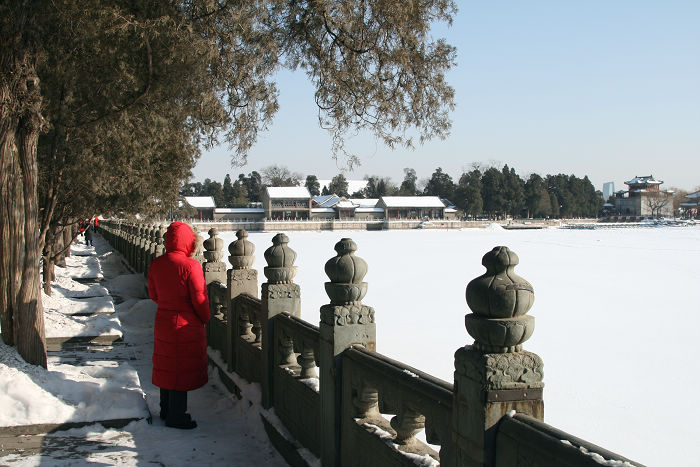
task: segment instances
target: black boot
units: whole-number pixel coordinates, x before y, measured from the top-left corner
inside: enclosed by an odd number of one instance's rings
[[[170,390],[168,398],[169,403],[165,422],[166,426],[181,429],[192,429],[197,427],[197,423],[193,420],[190,415],[186,413],[187,405],[187,391],[180,391]]]
[[[160,420],[166,420],[168,412],[169,402],[169,397],[170,391],[166,389],[160,388]]]

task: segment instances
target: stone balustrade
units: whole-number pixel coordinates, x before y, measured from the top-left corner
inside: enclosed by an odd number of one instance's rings
[[[382,314],[362,302],[369,285],[363,280],[368,264],[356,254],[357,244],[345,237],[335,245],[335,254],[325,265],[329,303],[320,307],[318,327],[300,319],[301,289],[294,283],[296,254],[286,234],[277,234],[266,252],[265,282],[258,286],[258,272],[252,268],[255,248],[242,230],[228,247],[230,270],[223,261],[223,243],[214,227],[205,241],[199,236],[196,256],[203,265],[213,315],[208,328],[209,347],[220,355],[211,362],[223,361],[224,367],[215,364],[232,392],[239,391],[227,374],[232,371],[248,381],[261,383],[263,406],[272,409],[298,443],[320,458],[322,466],[354,465],[383,466],[429,465],[462,466],[596,465],[595,453],[615,465],[640,465],[543,423],[543,363],[540,357],[522,348],[534,330],[534,318],[527,314],[534,301],[534,287],[514,272],[519,257],[506,247],[496,247],[481,259],[487,272],[467,284],[466,301],[472,313],[465,315],[465,327],[475,342],[456,350],[454,385],[376,352],[376,317]],[[100,232],[136,270],[146,275],[151,260],[163,252],[165,224],[103,220]],[[297,454],[289,463],[303,464]],[[423,431],[427,445],[417,436]]]

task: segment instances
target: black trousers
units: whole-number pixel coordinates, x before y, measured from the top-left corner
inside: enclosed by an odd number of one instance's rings
[[[187,410],[187,391],[182,391],[170,390],[160,388],[160,400],[161,416],[167,419],[177,421],[183,419]]]

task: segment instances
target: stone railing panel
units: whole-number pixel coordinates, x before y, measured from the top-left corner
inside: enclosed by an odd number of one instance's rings
[[[241,376],[251,382],[261,382],[262,376],[262,351],[261,342],[253,332],[254,328],[261,329],[259,320],[262,313],[262,304],[260,299],[246,295],[239,295],[231,301],[233,312],[233,324],[229,329],[235,333],[232,337],[233,351],[235,362],[234,369]]]
[[[342,402],[343,412],[342,427],[343,437],[342,441],[343,451],[341,463],[349,461],[351,454],[363,449],[357,444],[368,438],[358,430],[377,435],[381,438],[383,449],[397,450],[408,455],[397,456],[393,453],[386,454],[394,466],[409,463],[417,456],[428,456],[449,466],[453,451],[450,422],[452,415],[453,388],[451,384],[387,357],[358,346],[354,346],[342,354],[343,384]],[[416,434],[424,429],[427,443],[441,446],[440,454],[416,438]],[[383,414],[395,415],[388,422]]]
[[[522,414],[515,414],[504,417],[499,423],[496,438],[496,450],[494,467],[523,467],[533,465],[533,460],[537,460],[537,465],[567,466],[574,467],[598,467],[602,465],[637,466],[642,465],[612,452],[566,433],[530,416]]]
[[[319,433],[320,427],[318,421],[321,415],[318,377],[316,375],[316,357],[319,347],[319,332],[318,328],[288,313],[282,313],[275,316],[272,320],[277,343],[274,360],[277,364],[272,373],[273,405],[278,416],[293,436],[316,455],[320,455]]]

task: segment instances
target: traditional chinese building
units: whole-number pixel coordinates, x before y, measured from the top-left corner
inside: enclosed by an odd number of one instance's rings
[[[212,196],[194,196],[192,197],[184,197],[186,203],[197,210],[197,214],[195,217],[200,220],[213,220],[214,218],[215,202]]]
[[[306,187],[264,187],[261,198],[266,218],[272,220],[306,220],[310,219],[312,205],[310,193]]]
[[[385,210],[385,218],[390,220],[399,219],[440,219],[445,218],[445,204],[436,196],[382,196],[376,206]]]
[[[685,218],[696,218],[700,216],[700,191],[696,191],[696,192],[685,195],[686,200],[680,203],[681,216]]]
[[[673,192],[661,190],[660,185],[664,182],[659,180],[654,179],[652,175],[647,176],[637,176],[631,180],[624,183],[629,187],[627,191],[622,190],[616,193],[615,208],[618,214],[623,216],[642,217],[673,217]]]

